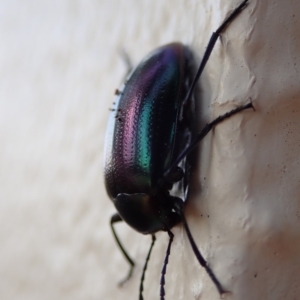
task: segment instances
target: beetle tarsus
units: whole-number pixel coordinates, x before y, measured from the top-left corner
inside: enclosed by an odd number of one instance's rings
[[[244,0],[239,6],[235,8],[232,12],[223,22],[215,32],[218,36],[233,20],[248,4],[248,0]]]
[[[250,107],[254,110],[252,111],[256,111],[255,107],[253,105],[253,101],[251,97],[249,99],[250,105],[249,103]]]

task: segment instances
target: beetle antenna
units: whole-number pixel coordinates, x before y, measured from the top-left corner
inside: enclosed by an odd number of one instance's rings
[[[171,251],[171,245],[173,241],[174,235],[169,229],[168,232],[167,230],[170,240],[169,238],[169,243],[167,249],[165,258],[163,266],[161,273],[161,278],[160,283],[161,287],[160,290],[160,294],[161,300],[164,300],[165,292],[164,285],[165,287],[165,276],[167,268],[169,256]]]
[[[130,267],[128,274],[120,283],[119,281],[119,286],[121,286],[131,278],[135,264],[126,251],[123,246],[119,239],[119,238],[114,228],[113,224],[119,222],[123,221],[119,214],[115,213],[111,218],[110,224],[113,235],[120,249],[128,263],[129,263]]]
[[[143,292],[143,285],[145,277],[145,275],[147,268],[148,262],[150,258],[151,253],[155,242],[156,240],[156,238],[154,234],[152,234],[152,242],[146,258],[145,264],[144,265],[142,274],[140,283],[139,294],[139,300],[143,300],[144,299],[142,294]]]
[[[183,211],[183,206],[184,202],[179,198],[176,198],[175,203],[175,208],[177,212],[178,212],[180,216],[186,232],[190,243],[194,253],[201,266],[204,267],[207,273],[208,274],[215,285],[220,295],[222,295],[229,292],[222,287],[222,286],[212,270],[208,265],[206,260],[203,257],[194,240],[192,236],[186,220]]]

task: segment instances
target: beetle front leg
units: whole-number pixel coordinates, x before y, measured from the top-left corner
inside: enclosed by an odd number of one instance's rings
[[[113,234],[118,245],[125,258],[128,262],[130,265],[130,269],[127,276],[118,284],[121,286],[127,281],[129,280],[132,275],[135,264],[134,262],[127,253],[120,241],[118,237],[114,228],[113,224],[118,222],[123,221],[119,214],[116,213],[111,217],[110,224]]]
[[[243,9],[247,6],[248,2],[248,0],[244,0],[239,6],[235,8],[233,12],[226,18],[216,31],[212,34],[204,54],[197,72],[195,77],[192,83],[185,100],[184,102],[187,102],[190,98],[199,79],[203,71],[212,52],[216,42],[220,35],[224,30]]]

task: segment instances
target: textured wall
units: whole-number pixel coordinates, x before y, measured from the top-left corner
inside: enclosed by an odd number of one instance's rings
[[[176,40],[191,46],[199,61],[211,33],[239,1],[196,0],[176,1],[125,0],[72,1],[2,0],[0,4],[0,176],[0,299],[37,300],[59,299],[68,300],[137,299],[140,274],[151,239],[135,233],[125,225],[118,225],[118,231],[138,265],[131,281],[120,290],[116,284],[127,273],[127,265],[117,248],[110,232],[108,221],[114,209],[104,192],[102,168],[104,132],[115,88],[119,86],[126,69],[118,52],[124,47],[136,64],[147,52],[158,46]],[[247,101],[251,96],[257,112],[247,111],[221,124],[201,145],[199,188],[191,198],[186,211],[187,218],[198,245],[225,288],[232,292],[225,299],[243,300],[262,299],[296,299],[300,291],[300,198],[300,158],[300,55],[300,2],[296,0],[249,0],[249,6],[231,25],[218,43],[201,80],[202,111],[199,117],[203,123]],[[167,299],[220,299],[213,285],[194,257],[183,229],[179,226],[174,229],[175,239],[169,263],[166,287]],[[168,239],[166,233],[160,233],[146,275],[144,299],[158,299],[160,272]]]

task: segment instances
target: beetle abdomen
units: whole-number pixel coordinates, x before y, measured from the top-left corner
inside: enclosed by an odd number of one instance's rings
[[[164,171],[173,159],[178,118],[184,96],[185,48],[181,43],[173,43],[157,49],[146,57],[138,66],[130,76],[119,97],[116,110],[111,117],[106,140],[105,159],[105,182],[108,194],[113,199],[120,193],[132,194],[137,193],[153,193],[157,187],[158,180],[162,179]]]

